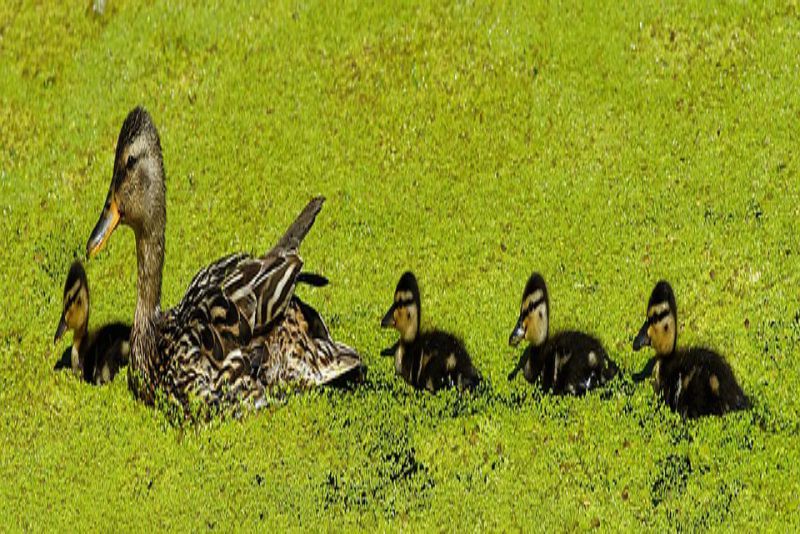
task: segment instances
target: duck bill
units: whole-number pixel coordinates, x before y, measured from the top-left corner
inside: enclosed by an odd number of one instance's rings
[[[64,317],[62,313],[62,315],[58,325],[53,341],[55,345],[61,338],[67,329],[67,325]]]
[[[516,325],[509,338],[509,346],[516,346],[524,339],[525,335],[525,331],[524,322],[521,316]]]
[[[649,322],[646,320],[636,336],[633,342],[633,350],[637,351],[646,346],[650,346],[650,338],[648,334],[649,326]]]
[[[386,313],[383,318],[381,322],[381,328],[390,328],[395,326],[394,312],[397,306],[393,304]]]
[[[119,223],[120,217],[118,206],[113,194],[113,192],[109,192],[104,208],[97,223],[94,228],[87,243],[87,255],[90,259],[104,248],[109,238]]]

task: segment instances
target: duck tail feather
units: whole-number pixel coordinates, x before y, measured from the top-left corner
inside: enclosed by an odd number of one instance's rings
[[[329,280],[325,276],[315,273],[306,272],[302,272],[297,275],[296,283],[301,283],[306,284],[313,287],[324,287],[329,284]]]
[[[316,217],[322,208],[325,199],[322,195],[312,199],[306,206],[289,227],[277,244],[275,248],[290,250],[296,250],[313,225]]]
[[[366,367],[363,363],[360,355],[352,348],[344,344],[329,340],[316,339],[320,358],[325,364],[320,366],[319,385],[340,385],[360,381],[365,377]]]

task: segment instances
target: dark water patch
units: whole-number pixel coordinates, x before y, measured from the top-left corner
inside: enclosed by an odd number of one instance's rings
[[[654,481],[652,482],[650,494],[653,507],[657,507],[670,497],[678,497],[683,494],[688,480],[693,472],[693,468],[689,457],[685,455],[671,454],[658,462]]]
[[[372,510],[381,510],[384,516],[392,518],[409,509],[427,509],[429,505],[425,495],[435,487],[435,482],[427,465],[419,460],[416,449],[412,446],[405,428],[399,429],[381,428],[369,446],[367,457],[375,460],[360,470],[328,471],[322,484],[322,504],[325,510],[338,509],[344,512],[366,512]]]

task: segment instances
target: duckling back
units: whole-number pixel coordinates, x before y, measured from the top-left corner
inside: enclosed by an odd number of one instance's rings
[[[409,357],[415,350],[419,351],[418,361],[419,361],[416,379],[409,382],[419,389],[423,388],[433,392],[443,388],[456,387],[460,390],[474,390],[479,384],[482,378],[472,363],[471,359],[462,341],[453,335],[440,331],[433,331],[421,334],[419,340],[419,348],[408,350]]]
[[[104,326],[94,334],[94,338],[89,346],[83,359],[84,364],[83,375],[85,381],[98,385],[106,384],[112,381],[121,368],[128,364],[130,348],[130,326],[120,323],[112,323]]]
[[[618,373],[618,367],[608,356],[600,341],[590,335],[579,332],[565,331],[555,335],[542,347],[538,350],[534,347],[530,347],[529,362],[524,369],[526,379],[532,383],[539,381],[544,390],[557,394],[582,395],[595,388],[604,385]]]
[[[660,358],[657,362],[655,387],[670,408],[684,417],[698,417],[708,415],[722,415],[730,411],[749,409],[750,403],[736,380],[732,370],[722,356],[708,349],[702,348],[693,348],[685,351],[680,351],[669,357]]]

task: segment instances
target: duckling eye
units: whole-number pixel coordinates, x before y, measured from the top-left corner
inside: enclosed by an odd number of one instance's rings
[[[126,165],[127,170],[132,170],[135,165],[137,161],[137,157],[133,155],[129,155],[127,160]]]

